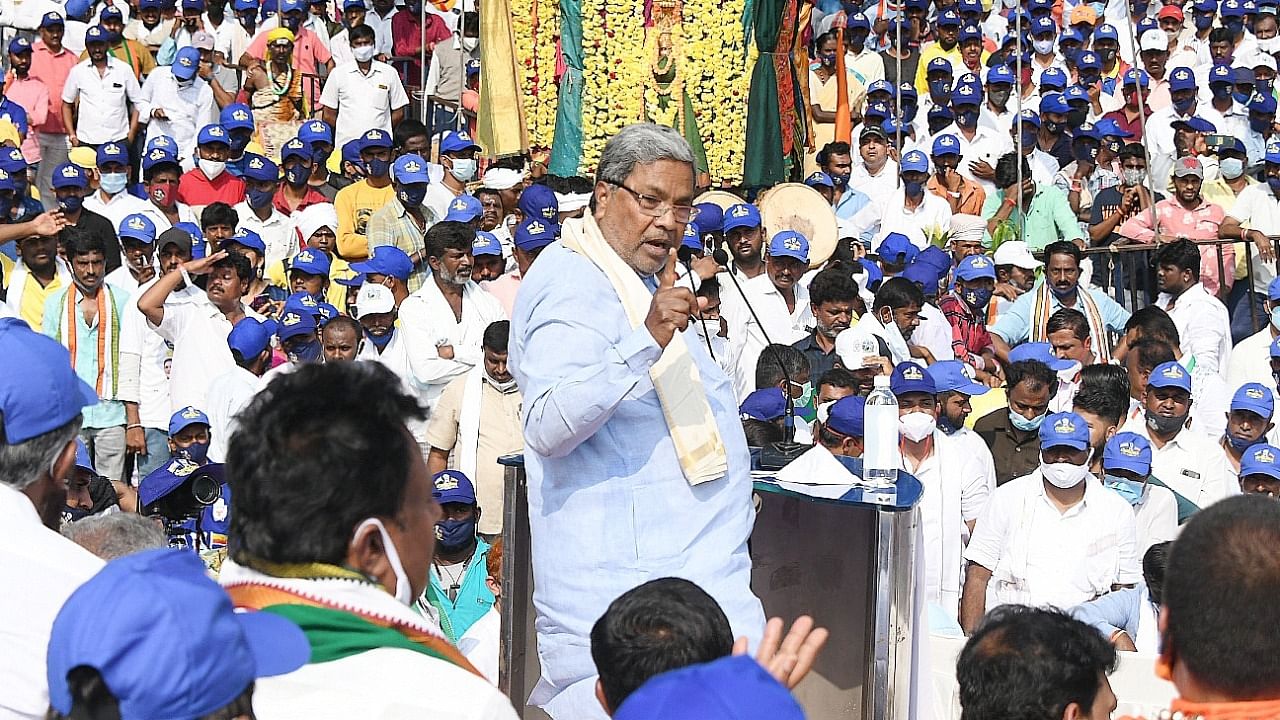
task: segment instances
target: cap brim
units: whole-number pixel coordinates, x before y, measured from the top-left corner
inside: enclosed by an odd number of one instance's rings
[[[311,657],[311,648],[306,634],[290,620],[267,611],[236,612],[236,619],[239,623],[244,637],[255,663],[255,678],[276,676],[293,672],[309,662]]]
[[[958,392],[971,397],[983,395],[988,392],[991,388],[984,384],[969,380],[967,384],[956,388],[952,391]]]
[[[1150,474],[1150,468],[1149,464],[1128,458],[1116,459],[1109,461],[1104,456],[1103,463],[1103,471],[1116,469],[1128,471],[1144,476]]]
[[[1047,443],[1042,441],[1040,446],[1041,452],[1056,447],[1066,447],[1078,451],[1083,450],[1087,450],[1089,446],[1087,441],[1055,439]]]

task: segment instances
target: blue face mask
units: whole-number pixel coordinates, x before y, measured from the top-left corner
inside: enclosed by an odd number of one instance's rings
[[[292,165],[285,168],[284,175],[287,183],[296,189],[301,189],[307,185],[310,175],[310,170],[304,166],[298,165]]]
[[[1263,94],[1267,94],[1271,93],[1273,81],[1270,79],[1255,79],[1255,92]]]
[[[364,336],[380,350],[384,350],[394,336],[394,331],[381,336],[377,336],[366,332]]]
[[[1211,28],[1214,20],[1214,14],[1196,14],[1193,18],[1193,22],[1197,30],[1198,31],[1202,32]]]
[[[902,107],[902,119],[904,123],[913,123],[916,117],[918,110],[918,106],[915,104],[904,104]]]
[[[1104,486],[1116,492],[1132,506],[1136,506],[1142,499],[1145,484],[1115,475],[1105,474],[1103,481]]]
[[[401,186],[397,192],[397,196],[401,203],[407,208],[420,207],[425,197],[426,190],[425,186],[412,187],[408,186]]]
[[[1024,432],[1037,432],[1046,416],[1043,414],[1029,420],[1020,414],[1011,409],[1008,412],[1011,424],[1017,429]]]
[[[936,421],[936,427],[946,435],[953,435],[958,429],[944,416],[939,416]]]
[[[1280,196],[1280,177],[1268,176],[1267,181],[1268,185],[1272,192],[1278,196]]]
[[[1278,330],[1280,330],[1280,306],[1277,306],[1271,311],[1270,318],[1272,325]]]
[[[1226,83],[1212,83],[1210,86],[1211,93],[1214,99],[1223,100],[1233,96],[1233,86]]]
[[[257,209],[261,209],[270,205],[274,194],[274,190],[264,190],[256,188],[248,188],[246,195],[246,202],[252,208]]]
[[[1272,120],[1265,118],[1256,119],[1251,117],[1249,121],[1249,126],[1252,131],[1261,134],[1268,132],[1271,128],[1273,124]]]
[[[476,538],[476,526],[477,522],[474,518],[463,520],[445,520],[436,524],[436,538],[439,545],[447,551],[456,550],[464,548]]]
[[[121,173],[100,173],[100,186],[103,191],[110,195],[115,195],[125,190],[128,182],[128,177],[127,173],[119,172]]]
[[[960,111],[955,114],[955,118],[957,125],[967,128],[974,128],[977,124],[979,115],[979,111],[971,109],[969,110]]]
[[[389,174],[390,162],[387,160],[374,158],[365,162],[365,169],[369,177],[385,177]]]
[[[244,151],[251,138],[251,134],[237,133],[229,134],[228,139],[233,155],[238,157]]]
[[[1233,36],[1237,36],[1243,33],[1243,21],[1238,18],[1233,18],[1229,19],[1224,19],[1223,24]]]
[[[1228,433],[1225,437],[1232,448],[1238,452],[1242,452],[1249,447],[1262,441],[1262,439],[1252,440],[1242,438],[1238,438]]]
[[[929,93],[936,104],[945,105],[948,98],[951,92],[951,82],[944,80],[937,80],[928,82]]]
[[[1235,102],[1244,105],[1248,103],[1251,98],[1251,94],[1244,93],[1232,92],[1232,97]]]
[[[1099,147],[1091,143],[1077,143],[1073,148],[1073,155],[1078,162],[1091,163],[1095,162],[1098,153]]]
[[[906,196],[914,198],[922,196],[924,191],[924,184],[919,182],[907,181],[903,180],[903,186]]]
[[[76,522],[90,515],[92,511],[68,506],[64,506],[61,515],[63,523]]]
[[[207,453],[209,449],[209,443],[201,443],[197,442],[179,450],[178,454],[183,455],[198,464],[204,464],[207,460]]]
[[[318,339],[305,344],[297,345],[293,345],[288,354],[291,360],[297,363],[306,363],[317,362],[321,359],[323,347]]]
[[[83,204],[83,197],[74,195],[57,199],[59,207],[63,212],[72,213],[79,211]]]
[[[1193,108],[1195,104],[1195,98],[1193,95],[1192,97],[1173,101],[1172,105],[1177,112],[1181,115],[1187,115]]]
[[[961,298],[976,312],[985,312],[993,295],[993,290],[983,288],[981,289],[974,288],[962,290],[960,293]]]

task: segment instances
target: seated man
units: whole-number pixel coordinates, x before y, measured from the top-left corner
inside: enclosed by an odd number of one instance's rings
[[[1073,413],[1050,414],[1040,426],[1040,466],[1036,471],[996,488],[980,518],[964,555],[969,562],[961,603],[961,626],[972,633],[988,608],[1008,604],[1073,606],[1119,587],[1136,583],[1140,578],[1136,550],[1136,529],[1133,510],[1127,502],[1106,488],[1089,471],[1089,429],[1084,419]]]

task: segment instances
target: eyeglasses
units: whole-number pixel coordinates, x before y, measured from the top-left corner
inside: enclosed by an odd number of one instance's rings
[[[632,194],[644,215],[656,218],[663,217],[669,210],[677,222],[688,223],[698,215],[698,208],[688,205],[666,204],[659,198],[637,192],[622,183],[610,183]]]

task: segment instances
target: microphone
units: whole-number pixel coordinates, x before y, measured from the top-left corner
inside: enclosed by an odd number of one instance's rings
[[[691,263],[693,253],[692,249],[681,244],[677,251],[677,259],[683,264],[690,279],[690,285],[694,286],[693,275],[693,271]],[[705,318],[699,310],[698,317],[703,330],[703,336],[709,353],[713,360],[718,363],[711,343]]]
[[[763,334],[767,344],[766,349],[780,369],[788,388],[784,392],[785,405],[784,426],[784,437],[782,441],[771,444],[762,449],[759,462],[762,469],[771,470],[780,469],[803,453],[807,447],[794,441],[795,409],[790,389],[793,382],[785,364],[775,348],[772,341],[732,270],[728,270],[727,274],[737,289],[752,317]],[[728,267],[728,253],[722,248],[714,251],[712,256],[719,266]]]

